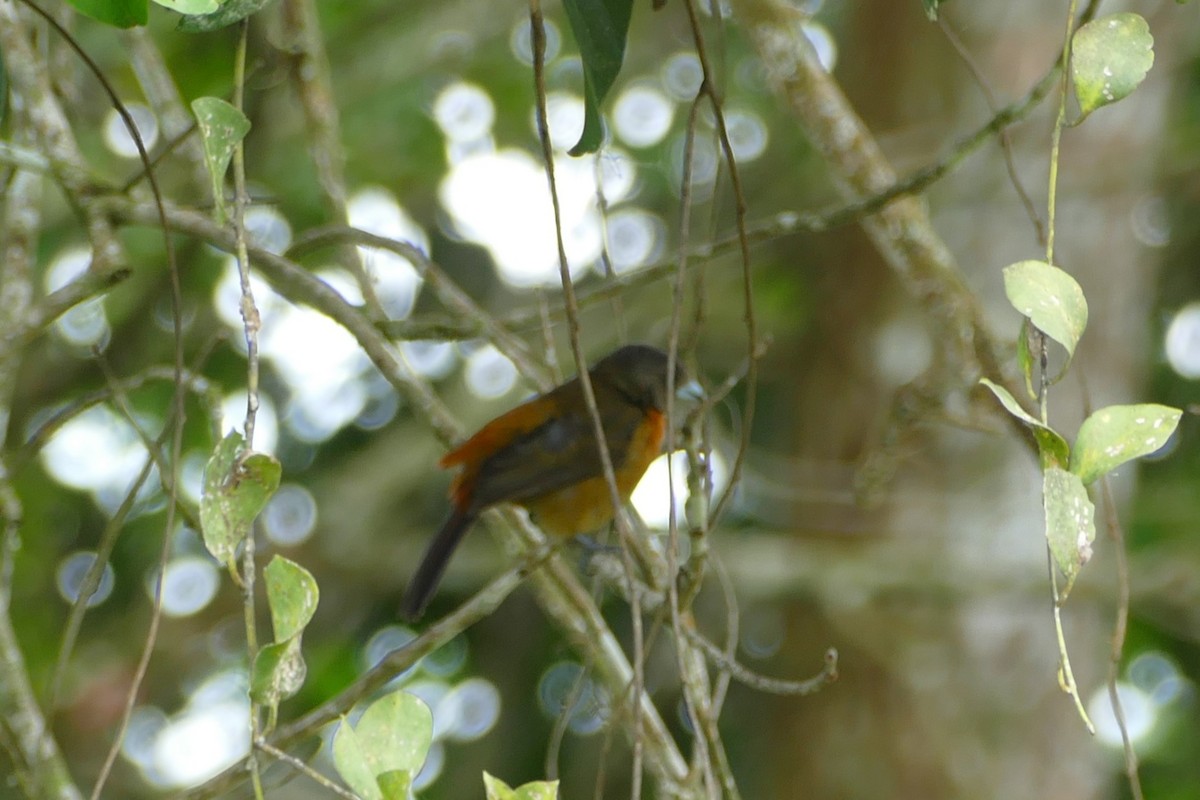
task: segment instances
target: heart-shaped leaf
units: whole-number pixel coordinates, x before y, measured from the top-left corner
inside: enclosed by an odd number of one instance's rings
[[[1146,20],[1136,13],[1125,12],[1109,15],[1092,21],[1080,27],[1073,37],[1071,67],[1076,96],[1081,110],[1081,120],[1093,111],[1124,98],[1140,85],[1154,62],[1153,41]]]
[[[264,571],[268,599],[276,642],[282,642],[299,636],[314,614],[318,603],[319,593],[316,581],[308,571],[289,559],[275,555]]]
[[[197,120],[205,155],[205,162],[212,188],[216,220],[219,225],[226,220],[224,178],[235,149],[251,128],[251,123],[236,107],[219,98],[211,97],[201,97],[192,102],[192,109]]]
[[[408,692],[395,691],[377,700],[368,707],[353,730],[344,717],[334,738],[333,749],[335,764],[340,774],[357,793],[368,800],[389,800],[380,787],[385,784],[388,792],[398,776],[384,777],[381,784],[380,777],[403,770],[414,776],[419,772],[432,742],[432,714],[424,702]]]
[[[233,431],[220,442],[205,467],[200,505],[200,518],[204,542],[209,551],[232,571],[235,571],[234,557],[238,546],[246,537],[251,525],[279,484],[281,473],[279,462],[267,454],[244,452],[244,440],[240,433]]]
[[[1030,260],[1015,263],[1005,268],[1003,274],[1006,294],[1013,307],[1031,321],[1033,325],[1065,348],[1069,355],[1073,355],[1077,344],[1086,327],[1088,316],[1087,303],[1079,284],[1066,272],[1045,262]]]

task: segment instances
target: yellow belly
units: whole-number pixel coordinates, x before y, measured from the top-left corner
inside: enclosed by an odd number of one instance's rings
[[[565,537],[596,530],[609,523],[615,516],[608,484],[603,476],[597,476],[522,503],[536,524],[548,534]],[[617,488],[622,502],[626,501],[652,461],[658,456],[662,439],[662,418],[654,424],[641,426],[628,451],[630,456],[624,465],[614,465]]]

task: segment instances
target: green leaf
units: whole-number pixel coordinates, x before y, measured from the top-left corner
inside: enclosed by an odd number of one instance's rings
[[[483,775],[485,787],[485,794],[486,800],[514,800],[515,794],[514,790],[501,780],[484,771]]]
[[[1015,309],[1031,321],[1033,325],[1065,348],[1069,355],[1073,355],[1077,344],[1086,327],[1088,316],[1087,302],[1079,285],[1067,272],[1044,262],[1031,260],[1014,263],[1003,270],[1006,295]]]
[[[365,800],[383,800],[383,796],[358,736],[344,715],[333,740],[332,751],[335,765],[339,774],[355,793]]]
[[[294,562],[279,555],[275,555],[264,571],[265,582],[276,642],[282,642],[299,636],[314,614],[318,603],[319,593],[316,581],[308,571]]]
[[[1024,318],[1017,340],[1017,361],[1023,377],[1026,391],[1031,400],[1037,400],[1037,393],[1033,385],[1033,374],[1034,360],[1030,345],[1033,332],[1029,319]]]
[[[414,775],[408,770],[394,770],[379,774],[375,779],[384,800],[408,800]]]
[[[1179,409],[1153,404],[1109,406],[1094,412],[1081,425],[1072,454],[1070,469],[1085,484],[1089,484],[1128,461],[1155,452],[1165,444],[1176,428],[1182,413]]]
[[[557,800],[559,781],[536,781],[527,783],[515,789],[511,788],[503,781],[491,775],[486,770],[483,774],[487,800]]]
[[[1062,599],[1068,595],[1080,568],[1090,559],[1095,536],[1094,507],[1082,482],[1076,474],[1053,467],[1044,471],[1043,482],[1044,507],[1047,539],[1055,563],[1067,580],[1067,585],[1061,593]]]
[[[1142,82],[1154,61],[1153,40],[1146,22],[1139,14],[1125,12],[1109,15],[1092,21],[1080,27],[1073,37],[1071,67],[1076,96],[1081,110],[1080,121],[1096,109],[1115,102],[1130,94]]]
[[[603,127],[599,109],[619,73],[623,60],[632,8],[632,0],[564,0],[564,6],[574,37],[579,46],[584,75],[585,115],[584,128],[579,141],[570,151],[570,155],[576,156],[597,151],[603,140]]]
[[[78,11],[96,20],[117,28],[129,28],[146,24],[148,20],[148,0],[69,0],[70,4]]]
[[[279,462],[266,454],[244,452],[244,439],[234,430],[220,442],[205,467],[200,508],[200,518],[203,539],[209,551],[232,571],[236,571],[234,560],[237,548],[249,532],[251,525],[279,484],[281,473]]]
[[[211,180],[216,220],[218,224],[224,224],[226,216],[225,209],[224,177],[236,147],[250,129],[251,123],[238,109],[225,101],[214,97],[201,97],[192,102],[193,112],[197,119],[205,154],[206,167]]]
[[[1065,468],[1070,458],[1070,449],[1065,439],[1053,429],[1025,411],[1007,389],[981,377],[980,383],[989,388],[1008,412],[1027,425],[1031,429],[1039,448],[1040,459],[1042,468],[1054,467]]]
[[[237,548],[245,536],[246,529],[238,526],[229,517],[226,496],[226,485],[244,441],[241,435],[234,430],[220,442],[205,466],[199,512],[203,539],[206,547],[213,556],[232,570],[236,570],[234,559]]]
[[[300,637],[295,637],[287,640],[266,645],[261,648],[256,655],[252,670],[250,686],[250,696],[255,702],[276,707],[281,700],[293,696],[302,686],[306,677],[307,668],[301,652]]]
[[[927,18],[932,22],[936,22],[938,19],[940,5],[948,1],[946,0],[922,0],[922,4],[924,8]]]
[[[425,759],[432,741],[432,714],[423,701],[404,691],[395,691],[377,700],[368,707],[352,731],[344,718],[334,739],[333,748],[335,764],[340,774],[357,793],[368,800],[386,800],[380,788],[379,777],[402,770],[416,776]],[[384,778],[390,784],[396,777]]]
[[[361,741],[365,742],[368,762],[372,764],[375,776],[390,771],[405,769],[416,773],[424,762],[432,741],[432,715],[427,705],[414,695],[403,691],[395,691],[372,703],[363,714],[355,728]]]
[[[269,4],[273,0],[224,0],[219,9],[211,13],[198,16],[187,16],[183,18],[178,26],[178,30],[193,33],[214,31],[231,25],[257,12]]]
[[[159,5],[185,15],[194,15],[209,14],[217,10],[220,6],[218,0],[153,0]]]
[[[525,784],[517,788],[515,792],[515,800],[557,800],[559,781],[533,781]]]

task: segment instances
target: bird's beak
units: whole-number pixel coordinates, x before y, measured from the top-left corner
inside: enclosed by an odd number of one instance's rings
[[[685,383],[676,387],[675,397],[681,401],[692,402],[700,402],[704,400],[706,395],[701,385],[696,380],[690,380]]]

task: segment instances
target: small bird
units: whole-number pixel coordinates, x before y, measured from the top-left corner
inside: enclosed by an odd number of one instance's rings
[[[497,503],[508,502],[527,508],[533,521],[548,534],[565,538],[599,528],[613,520],[614,510],[591,418],[586,405],[581,384],[577,377],[495,418],[438,462],[441,467],[462,466],[450,489],[451,513],[429,545],[407,589],[400,612],[408,620],[421,618],[459,541],[481,512]],[[620,496],[626,502],[650,463],[661,453],[666,427],[665,413],[668,388],[668,354],[654,347],[638,344],[623,346],[593,365],[589,374]],[[686,375],[677,362],[674,385],[678,389],[685,387]]]

